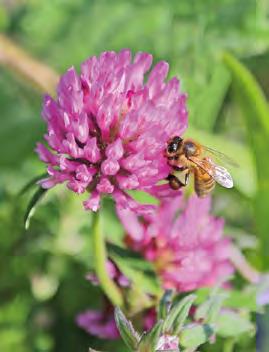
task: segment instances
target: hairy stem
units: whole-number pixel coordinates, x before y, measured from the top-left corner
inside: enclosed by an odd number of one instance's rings
[[[101,225],[101,221],[100,212],[93,213],[93,241],[94,261],[95,269],[97,277],[103,290],[106,295],[115,306],[123,307],[123,300],[122,295],[119,289],[113,281],[109,276],[106,266],[107,258],[105,239],[102,230]]]
[[[234,246],[232,246],[230,253],[230,258],[236,268],[241,274],[244,278],[245,278],[250,282],[254,284],[256,284],[260,281],[261,275],[254,267],[252,267],[238,248]]]
[[[59,78],[58,74],[51,68],[35,59],[28,54],[25,50],[21,48],[11,40],[4,35],[0,33],[0,65],[4,66],[17,75],[22,77],[26,81],[36,88],[42,93],[49,93],[54,95],[56,86]]]

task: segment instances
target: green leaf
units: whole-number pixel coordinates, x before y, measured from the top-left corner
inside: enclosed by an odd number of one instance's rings
[[[151,263],[145,260],[138,254],[131,251],[115,245],[108,244],[109,255],[113,260],[119,268],[122,273],[136,286],[140,288],[145,292],[154,295],[160,296],[161,292],[162,292],[159,280],[153,267]]]
[[[219,294],[224,294],[225,298],[223,304],[224,307],[231,308],[242,308],[247,309],[253,312],[257,311],[257,305],[256,301],[257,291],[257,287],[253,286],[249,286],[243,290],[235,290],[235,289],[227,291],[228,290],[219,289]],[[203,305],[204,302],[210,294],[210,289],[205,288],[200,290],[196,291],[197,297],[197,301],[196,301],[198,305]],[[198,313],[196,312],[196,318]]]
[[[154,307],[155,307],[156,301],[156,297],[153,296],[143,291],[143,287],[140,287],[136,285],[132,285],[124,290],[126,304],[128,308],[128,313],[131,317],[140,313],[144,310]]]
[[[173,305],[166,318],[164,324],[163,329],[164,327],[164,332],[169,334],[172,335],[177,335],[184,324],[189,314],[190,309],[192,305],[196,298],[196,297],[197,296],[192,294],[185,297],[181,300],[175,304]]]
[[[138,348],[138,352],[155,352],[157,347],[158,342],[163,326],[163,321],[159,321],[149,332],[145,333],[144,334],[141,339]]]
[[[265,95],[262,90],[255,78],[248,69],[235,58],[232,54],[228,53],[224,53],[223,58],[224,62],[230,71],[233,77],[234,82],[240,92],[240,95],[246,105],[244,109],[249,109],[247,115],[246,113],[246,118],[250,119],[250,124],[253,125],[253,120],[257,119],[267,135],[269,135],[269,110],[267,101]]]
[[[129,191],[127,193],[138,202],[142,204],[147,204],[158,205],[159,203],[158,199],[152,196],[148,193],[143,191],[133,190]]]
[[[210,325],[192,324],[187,327],[181,330],[179,337],[180,345],[186,348],[192,348],[197,347],[207,342],[214,333],[214,331]]]
[[[171,307],[173,296],[173,290],[166,290],[161,299],[159,304],[158,313],[158,319],[165,319]]]
[[[0,30],[3,30],[7,28],[10,23],[10,21],[7,11],[7,10],[1,3],[0,8]]]
[[[254,152],[258,179],[258,188],[255,197],[254,207],[256,226],[256,230],[261,240],[260,257],[264,268],[269,268],[269,263],[267,257],[269,245],[269,238],[268,234],[269,222],[268,212],[269,206],[269,164],[265,161],[267,157],[266,151],[269,150],[269,107],[264,94],[261,88],[256,80],[249,70],[233,56],[229,53],[225,53],[223,59],[225,63],[232,75],[236,95],[235,96],[240,105],[247,128],[249,144],[251,145]]]
[[[249,317],[247,316],[240,315],[239,313],[232,311],[224,311],[219,314],[216,327],[217,334],[223,337],[235,337],[242,334],[247,333],[254,333],[255,329],[254,325],[249,321]]]
[[[252,286],[242,290],[234,290],[234,289],[229,292],[228,296],[225,301],[225,306],[232,308],[237,308],[248,309],[249,311],[256,312],[258,308],[256,300],[257,295],[258,291],[257,287],[253,286]]]
[[[26,193],[33,187],[37,185],[37,182],[43,179],[47,176],[49,175],[46,173],[44,173],[40,175],[35,177],[32,179],[20,190],[19,195],[20,196]]]
[[[206,322],[211,325],[215,323],[218,316],[223,303],[227,296],[227,294],[223,293],[217,293],[209,297],[210,298],[198,307],[195,313],[195,319],[198,320],[203,320],[201,321]]]
[[[132,351],[136,350],[140,339],[139,335],[134,329],[132,323],[128,320],[127,319],[123,313],[120,308],[116,307],[115,310],[115,321],[121,336],[124,341],[130,350]]]
[[[45,194],[48,190],[43,188],[39,187],[32,197],[27,207],[27,209],[24,218],[24,223],[25,229],[29,229],[28,228],[30,224],[30,220],[33,215],[38,204],[41,200]]]
[[[43,131],[43,124],[41,118],[38,118],[40,111],[40,97],[27,87],[21,86],[13,76],[9,75],[3,70],[1,70],[0,83],[0,98],[1,112],[3,117],[1,121],[0,140],[0,149],[6,151],[1,153],[0,158],[1,167],[7,167],[11,170],[17,170],[17,173],[23,170],[22,165],[25,165],[25,161],[33,156],[33,150],[35,147],[36,141],[41,138]],[[16,104],[12,103],[15,95],[17,97]],[[13,145],[9,148],[6,148],[7,145]]]
[[[226,67],[221,63],[216,63],[212,68],[213,71],[212,76],[205,88],[198,96],[195,102],[193,111],[191,110],[190,120],[195,122],[195,126],[196,126],[210,132],[213,128],[219,112],[223,103],[224,98],[227,92],[229,86],[231,82],[231,77]]]

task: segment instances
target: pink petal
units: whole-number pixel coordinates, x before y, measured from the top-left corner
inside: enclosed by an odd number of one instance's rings
[[[96,137],[94,137],[89,139],[88,140],[86,145],[84,148],[84,155],[86,159],[93,163],[95,163],[99,161],[101,157],[101,154],[99,149],[97,145],[97,141]]]
[[[117,160],[111,159],[107,159],[102,163],[101,167],[102,173],[105,175],[114,175],[119,171],[120,167],[119,162],[118,164]]]
[[[74,179],[72,180],[71,180],[67,183],[67,187],[74,192],[77,193],[81,194],[85,192],[87,186],[88,185],[84,183]]]
[[[170,351],[175,351],[179,352],[179,340],[178,336],[164,335],[163,335],[159,338],[156,350],[161,351],[167,351],[172,350]]]
[[[139,221],[137,216],[134,212],[129,209],[125,209],[121,207],[117,206],[117,213],[125,229],[130,236],[136,241],[138,241],[142,240],[144,233],[144,229],[140,222]]]
[[[94,174],[96,173],[96,170],[94,169],[90,169],[84,164],[80,164],[76,169],[76,179],[82,182],[88,183],[91,182],[92,179]]]
[[[149,160],[144,160],[144,156],[143,153],[136,153],[138,154],[133,154],[121,160],[121,166],[125,169],[131,172],[144,167],[147,165],[151,164],[151,161]]]
[[[150,97],[154,97],[163,87],[164,82],[163,82],[166,77],[168,73],[169,67],[168,63],[164,61],[161,61],[154,67],[149,76],[148,83],[147,81],[147,86],[149,89]]]
[[[105,312],[94,310],[88,310],[84,312],[79,314],[76,319],[77,325],[85,330],[90,334],[94,335],[102,339],[117,339],[119,336],[119,334],[115,323],[113,314],[109,312]]]
[[[47,178],[46,178],[39,181],[38,184],[39,184],[45,189],[49,189],[53,187],[57,184],[58,184],[57,180],[55,178],[51,177]]]
[[[88,118],[86,114],[87,113],[81,113],[78,120],[79,121],[73,122],[73,129],[77,139],[82,143],[86,143],[88,139],[89,135],[89,131]]]
[[[139,186],[139,182],[137,177],[135,175],[131,175],[129,176],[117,176],[117,180],[119,184],[120,188],[124,190],[124,189],[129,190],[135,189]]]
[[[100,205],[100,193],[99,193],[95,191],[90,195],[89,199],[83,202],[84,208],[87,210],[91,210],[95,212],[99,209]]]
[[[52,165],[57,165],[58,160],[58,156],[52,153],[42,144],[41,143],[37,143],[37,145],[36,149],[35,149],[38,154],[40,159],[46,163],[50,163]]]
[[[113,198],[114,198],[116,202],[118,207],[120,208],[133,210],[135,212],[140,215],[149,216],[147,215],[152,215],[156,209],[156,206],[147,204],[140,204],[127,194],[121,191],[117,191],[119,190],[113,192]]]
[[[119,160],[123,155],[124,151],[121,139],[119,138],[118,138],[106,148],[106,155],[108,159]]]
[[[82,155],[82,151],[78,146],[76,142],[75,137],[73,133],[68,133],[66,134],[66,138],[67,139],[63,140],[63,145],[66,149],[66,152],[72,156],[72,157],[77,158],[81,156]]]
[[[101,193],[109,193],[107,194],[113,193],[114,189],[114,187],[111,183],[107,178],[103,177],[100,182],[99,182],[97,186],[97,190]]]

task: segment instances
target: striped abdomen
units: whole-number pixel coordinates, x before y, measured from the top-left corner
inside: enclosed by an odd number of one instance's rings
[[[194,173],[194,185],[195,191],[198,197],[204,197],[206,196],[214,189],[215,185],[215,180],[207,173],[202,169],[198,167],[195,167],[193,171]]]

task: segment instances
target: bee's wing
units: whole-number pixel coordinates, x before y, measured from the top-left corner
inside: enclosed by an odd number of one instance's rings
[[[226,188],[232,188],[233,186],[233,180],[229,172],[223,167],[215,164],[212,160],[208,158],[200,159],[196,157],[190,157],[189,160],[191,161],[211,176],[215,181],[221,185]]]
[[[233,181],[232,177],[228,171],[224,167],[217,165],[215,165],[214,168],[214,175],[213,177],[215,181],[221,185],[226,188],[232,188],[233,186]]]
[[[227,165],[229,165],[233,167],[239,167],[238,163],[227,155],[219,151],[209,147],[202,145],[204,146],[202,146],[205,151],[206,152],[210,154],[222,162]]]

